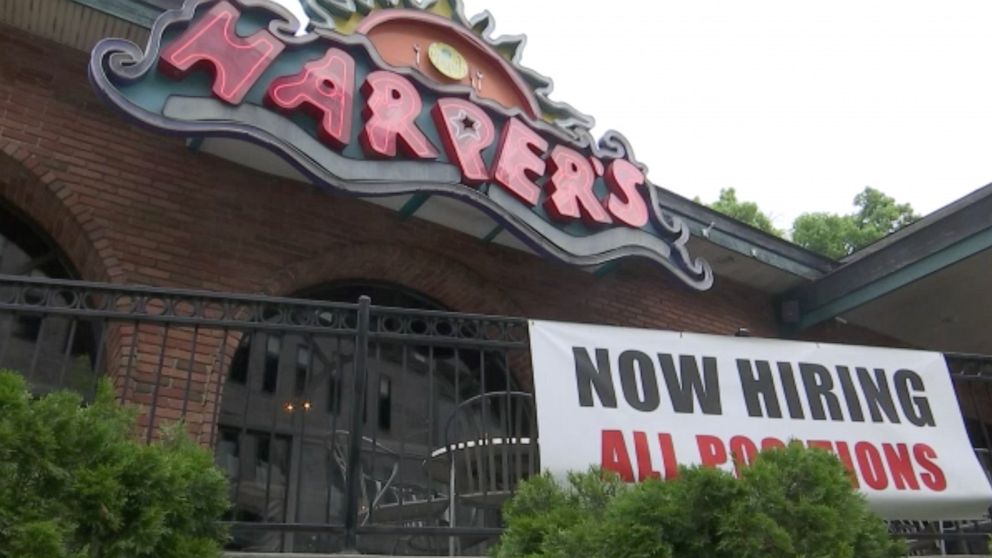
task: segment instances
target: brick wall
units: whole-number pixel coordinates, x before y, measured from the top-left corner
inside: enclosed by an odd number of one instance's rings
[[[414,219],[402,220],[393,212],[362,201],[331,195],[313,187],[268,176],[186,149],[182,140],[137,128],[103,106],[94,96],[85,76],[86,55],[50,44],[8,28],[0,28],[0,146],[2,150],[3,196],[51,233],[86,279],[248,292],[287,293],[327,280],[372,277],[398,281],[425,292],[456,310],[504,312],[537,317],[730,333],[745,326],[762,335],[776,332],[768,298],[721,277],[710,293],[696,294],[647,264],[624,262],[616,272],[602,278]]]
[[[603,278],[567,267],[414,219],[403,220],[394,212],[357,200],[334,196],[307,185],[270,177],[185,148],[184,140],[137,128],[101,105],[86,79],[87,56],[9,28],[0,27],[0,200],[26,214],[55,239],[84,279],[126,283],[285,295],[319,283],[339,279],[375,279],[397,282],[430,295],[454,310],[519,315],[537,318],[730,334],[744,326],[758,337],[778,334],[770,297],[720,276],[709,293],[692,292],[647,263],[628,261]],[[197,393],[217,380],[210,356],[198,355]],[[861,337],[855,330],[830,331],[833,340],[856,340]],[[212,401],[205,395],[195,412],[210,416]],[[156,332],[139,332],[139,336],[155,336]],[[120,339],[135,332],[120,331]]]

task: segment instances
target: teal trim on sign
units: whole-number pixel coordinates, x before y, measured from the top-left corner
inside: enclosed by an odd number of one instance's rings
[[[710,230],[713,226],[703,217],[692,217],[684,213],[697,213],[691,207],[687,210],[676,211],[666,206],[665,210],[687,221],[693,235],[764,264],[796,276],[811,280],[820,279],[828,269],[819,268],[786,251],[778,250],[775,245],[786,241],[763,242],[761,234],[754,238],[747,232],[734,232],[730,234],[717,230]],[[161,106],[168,95],[203,96],[203,91],[209,91],[209,84],[205,84],[203,76],[195,75],[184,79],[182,83],[156,84],[149,88],[145,84],[124,86],[127,96],[137,100],[142,107],[152,112],[161,112]],[[69,0],[78,4],[149,29],[162,10],[139,0]],[[316,43],[288,50],[266,71],[246,98],[246,102],[260,104],[264,88],[274,77],[297,72],[302,60],[310,60],[319,54],[321,44]],[[438,146],[440,142],[431,120],[430,111],[422,111],[416,122],[424,130],[433,145]],[[578,237],[595,233],[580,223],[572,223],[561,227],[567,234]],[[314,134],[314,120],[296,112],[291,119],[309,133]],[[239,21],[238,33],[246,34],[261,25],[249,15]],[[351,142],[340,153],[346,157],[360,159],[364,157],[357,142]],[[362,82],[369,69],[367,59],[356,60],[356,82]],[[487,166],[492,164],[498,142],[493,142],[482,154]],[[423,104],[429,107],[436,99],[436,93],[424,92]],[[597,195],[605,195],[605,184],[598,180],[594,186]],[[363,103],[356,103],[354,121],[359,121]],[[547,215],[540,205],[532,211],[547,221]],[[420,208],[416,205],[410,207],[409,217]],[[449,162],[442,149],[440,162]],[[192,92],[188,88],[200,88]]]
[[[411,196],[409,200],[399,209],[398,213],[403,220],[413,216],[430,198],[430,194],[418,193]]]
[[[154,21],[162,11],[158,9],[133,0],[70,0],[76,3],[129,22],[150,29]]]
[[[609,262],[598,267],[594,272],[594,276],[600,278],[605,276],[615,270],[619,265],[618,261],[614,260]]]
[[[797,325],[789,331],[799,331],[810,327],[870,302],[909,284],[933,274],[949,266],[968,258],[992,247],[992,227],[921,259],[886,276],[819,307],[803,313]]]
[[[486,243],[490,243],[494,241],[497,236],[504,230],[501,225],[497,225],[497,226],[484,236],[481,240]]]

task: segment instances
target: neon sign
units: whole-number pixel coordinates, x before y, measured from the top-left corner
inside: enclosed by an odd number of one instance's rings
[[[266,146],[289,160],[319,185],[363,196],[430,194],[450,196],[476,205],[537,251],[577,265],[600,265],[622,257],[640,256],[660,264],[694,289],[705,290],[712,285],[712,273],[705,261],[692,258],[687,251],[688,228],[659,205],[657,194],[623,137],[612,132],[596,143],[478,96],[470,86],[436,83],[413,69],[388,67],[365,37],[316,28],[300,38],[293,34],[291,17],[278,6],[249,2],[188,0],[181,10],[166,11],[155,23],[145,52],[129,42],[109,38],[97,44],[91,56],[90,76],[99,93],[129,116],[166,131],[191,136],[233,136]]]

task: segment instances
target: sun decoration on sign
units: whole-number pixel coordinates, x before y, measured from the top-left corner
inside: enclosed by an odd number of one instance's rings
[[[533,96],[541,119],[556,126],[575,138],[590,141],[592,137],[591,131],[595,124],[594,118],[579,111],[567,103],[555,101],[548,98],[554,88],[551,79],[531,69],[521,66],[520,61],[527,38],[523,35],[491,36],[496,21],[488,10],[470,18],[466,16],[461,0],[425,0],[421,2],[414,0],[300,0],[313,28],[325,29],[348,35],[356,33],[368,16],[383,9],[400,8],[409,9],[444,18],[466,30],[486,44],[516,71]],[[441,75],[456,81],[469,77],[474,89],[479,89],[484,76],[472,71],[461,52],[446,43],[433,42],[424,49],[430,63]],[[421,50],[418,44],[415,48],[418,64]]]
[[[463,80],[468,74],[468,64],[464,57],[453,47],[445,43],[435,42],[429,46],[428,53],[429,59],[435,68],[443,75],[453,80]]]
[[[638,162],[627,139],[613,130],[596,139],[591,135],[592,118],[548,99],[550,80],[518,65],[523,37],[491,39],[492,18],[486,13],[467,21],[458,0],[432,0],[412,6],[408,0],[305,0],[312,20],[305,34],[298,34],[298,22],[289,11],[267,0],[185,0],[181,9],[165,11],[154,23],[146,49],[124,39],[105,38],[94,47],[89,64],[89,78],[102,98],[139,123],[190,137],[231,137],[255,143],[282,156],[324,189],[356,196],[441,195],[473,205],[537,253],[576,265],[595,268],[626,257],[643,257],[662,266],[692,288],[704,291],[713,285],[712,268],[688,249],[691,232],[686,222],[662,206],[661,192],[646,179],[647,168]],[[206,72],[208,79],[191,79]]]

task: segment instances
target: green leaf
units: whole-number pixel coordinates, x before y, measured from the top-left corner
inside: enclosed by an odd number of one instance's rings
[[[34,399],[19,374],[0,371],[0,558],[216,558],[227,535],[216,523],[229,506],[225,476],[214,466],[210,452],[191,441],[179,425],[170,431],[162,442],[146,445],[130,437],[136,413],[117,404],[110,385],[103,381],[93,402],[85,406],[77,395],[62,391]]]
[[[697,467],[682,468],[677,478],[668,482],[652,480],[636,485],[621,485],[616,477],[595,471],[569,475],[566,484],[560,484],[548,474],[527,480],[503,509],[507,528],[493,553],[494,557],[677,558],[689,557],[726,558],[893,558],[904,555],[903,544],[890,538],[884,523],[869,512],[863,498],[853,490],[847,473],[836,457],[823,451],[795,445],[761,453],[751,466],[743,468],[739,480],[723,470]]]
[[[756,203],[738,200],[735,188],[721,189],[718,200],[708,206],[715,210],[762,231],[782,238],[784,232],[774,227],[771,218],[760,210]],[[699,203],[698,197],[695,201]]]
[[[919,218],[909,204],[897,204],[894,199],[875,189],[868,187],[854,198],[854,203],[857,208],[857,212],[847,215],[842,215],[818,212],[801,214],[793,223],[792,238],[795,243],[803,247],[835,259],[840,259],[914,222]]]

